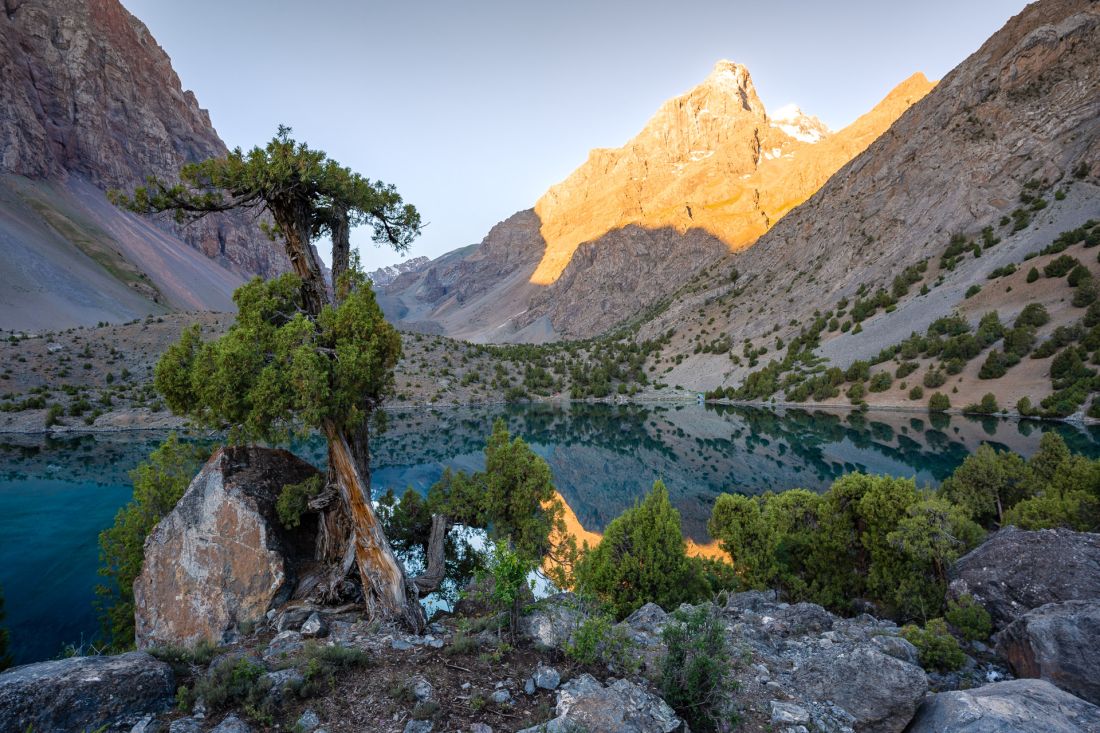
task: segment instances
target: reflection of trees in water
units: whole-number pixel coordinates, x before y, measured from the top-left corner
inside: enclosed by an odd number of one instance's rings
[[[597,531],[648,489],[655,477],[664,479],[692,537],[701,538],[714,495],[729,490],[752,492],[800,487],[821,491],[842,474],[853,471],[908,471],[943,480],[982,439],[997,447],[1031,453],[1043,430],[1057,430],[1073,451],[1100,456],[1100,428],[1083,429],[1063,424],[954,417],[942,414],[865,413],[799,409],[774,410],[731,405],[538,403],[534,404],[388,412],[388,430],[372,439],[374,468],[387,472],[388,485],[423,484],[458,459],[477,462],[495,417],[504,416],[511,431],[536,446],[549,458],[561,491],[586,527]],[[127,485],[127,473],[164,439],[166,432],[136,432],[111,434],[0,436],[0,475],[7,479],[38,477]],[[324,463],[324,444],[318,440],[304,440],[290,447],[318,465]],[[191,437],[213,446],[213,438]]]

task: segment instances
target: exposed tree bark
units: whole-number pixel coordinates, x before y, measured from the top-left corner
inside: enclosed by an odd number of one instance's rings
[[[329,446],[329,463],[341,498],[355,528],[354,544],[356,560],[363,585],[364,594],[370,602],[372,596],[384,616],[403,620],[417,633],[422,632],[426,625],[426,618],[417,598],[407,593],[408,587],[404,570],[393,554],[380,523],[372,507],[369,493],[364,493],[364,482],[343,432],[330,422],[325,424],[324,430]]]
[[[447,517],[435,513],[432,517],[432,524],[425,571],[411,581],[419,596],[422,597],[436,590],[441,584],[446,574],[445,556],[444,552],[446,535],[449,525]]]
[[[341,281],[348,271],[350,260],[350,225],[347,207],[337,203],[333,205],[331,214],[332,218],[329,228],[332,240],[332,276],[333,288],[337,303],[341,303],[347,294],[347,284]]]

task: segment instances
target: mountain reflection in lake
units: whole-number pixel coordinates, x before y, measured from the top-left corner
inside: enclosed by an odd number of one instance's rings
[[[895,412],[842,413],[683,404],[540,404],[447,409],[389,413],[387,432],[373,439],[373,486],[377,495],[388,488],[425,490],[449,467],[468,470],[483,469],[483,448],[494,419],[504,416],[512,433],[523,436],[550,465],[557,488],[587,530],[601,532],[609,521],[634,503],[660,477],[682,515],[685,535],[706,543],[705,524],[715,497],[726,490],[750,493],[799,487],[822,491],[841,474],[855,470],[916,478],[918,484],[937,484],[983,441],[1030,456],[1043,430],[1058,430],[1076,452],[1100,456],[1100,430],[1061,425]],[[97,576],[97,536],[131,495],[127,475],[164,437],[163,433],[136,432],[82,436],[0,435],[0,574],[17,661],[26,662],[57,656],[63,643],[92,638],[97,628],[92,604]],[[309,440],[293,448],[317,464],[323,462],[323,445]]]

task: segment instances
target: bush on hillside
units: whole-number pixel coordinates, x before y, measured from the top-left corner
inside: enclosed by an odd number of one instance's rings
[[[663,699],[696,731],[707,731],[727,730],[726,724],[737,722],[727,709],[729,695],[736,687],[731,649],[727,638],[725,620],[710,603],[695,608],[689,612],[677,610],[661,634],[667,650],[661,662],[659,686]]]
[[[960,648],[957,640],[951,634],[943,618],[935,618],[928,621],[923,628],[913,625],[908,625],[902,628],[901,635],[917,648],[920,665],[928,671],[948,672],[960,669],[965,664],[966,656]]]

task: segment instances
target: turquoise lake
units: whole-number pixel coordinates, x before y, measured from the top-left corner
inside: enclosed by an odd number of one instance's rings
[[[424,492],[446,468],[481,469],[483,444],[495,418],[505,416],[513,433],[522,435],[551,466],[556,486],[586,529],[598,531],[645,492],[657,478],[663,479],[682,516],[685,535],[706,542],[705,524],[715,497],[726,490],[750,493],[799,487],[822,491],[840,474],[857,470],[916,478],[918,484],[936,485],[983,441],[1030,456],[1044,430],[1058,430],[1076,452],[1100,456],[1100,430],[1059,424],[978,419],[895,412],[853,413],[657,403],[653,404],[516,405],[390,413],[388,431],[372,440],[374,492],[411,486]],[[131,495],[127,473],[166,437],[163,433],[135,432],[78,436],[0,435],[0,579],[17,663],[57,657],[65,645],[94,639],[98,627],[94,606],[98,559],[97,536]],[[324,457],[319,441],[296,447],[315,463]]]

